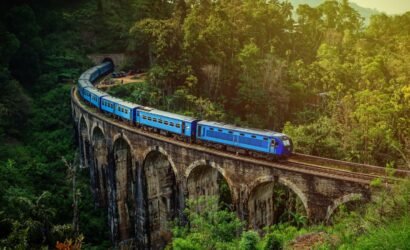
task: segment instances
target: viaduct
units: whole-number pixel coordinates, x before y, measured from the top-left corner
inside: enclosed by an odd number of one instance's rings
[[[77,92],[74,88],[71,97],[72,112],[80,148],[82,164],[89,169],[94,197],[97,206],[108,210],[108,219],[112,241],[117,245],[129,245],[142,249],[161,249],[170,235],[168,221],[181,216],[181,212],[185,207],[186,199],[200,196],[221,196],[223,183],[230,197],[232,208],[240,218],[246,221],[249,228],[259,229],[276,222],[277,212],[274,201],[276,197],[274,186],[280,185],[287,188],[290,194],[286,199],[296,198],[310,222],[327,221],[340,204],[359,199],[366,201],[371,197],[369,181],[329,171],[312,171],[279,162],[271,162],[237,155],[193,144],[177,141],[161,135],[145,131],[113,119],[86,105],[79,100]]]

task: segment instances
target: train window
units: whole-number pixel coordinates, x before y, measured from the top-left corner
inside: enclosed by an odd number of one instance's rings
[[[168,125],[168,121],[164,121],[164,124],[167,125]]]
[[[170,126],[174,126],[174,123],[172,122],[170,122]]]
[[[128,114],[128,110],[126,108],[125,113],[126,114]]]
[[[218,129],[219,132],[222,132],[222,129]]]
[[[214,129],[215,128],[211,128],[209,129],[213,131]]]
[[[155,118],[152,119],[154,120],[152,121],[157,122],[157,119]]]
[[[269,139],[266,137],[264,137],[263,140],[267,141]]]
[[[143,119],[147,119],[148,118],[144,115],[143,114]]]
[[[256,138],[256,136],[254,135],[250,136],[253,138]]]
[[[176,124],[176,127],[179,128],[180,128],[180,124]]]
[[[233,131],[228,131],[229,134],[233,134]]]
[[[161,125],[163,122],[160,118],[158,121]]]
[[[153,119],[150,117],[148,117],[148,120],[151,121]]]
[[[245,136],[245,134],[241,133],[240,134],[241,136]]]

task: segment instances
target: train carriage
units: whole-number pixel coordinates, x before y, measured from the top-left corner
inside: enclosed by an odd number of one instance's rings
[[[124,101],[121,101],[116,103],[115,110],[114,114],[119,117],[124,119],[130,122],[135,122],[136,112],[139,107],[141,107],[141,106],[136,104]]]
[[[115,114],[116,103],[122,101],[122,100],[108,95],[104,97],[103,97],[101,101],[101,110],[108,113],[113,114]]]
[[[196,125],[198,120],[194,118],[154,109],[145,108],[137,110],[137,123],[142,125],[151,127],[186,137],[193,138],[196,132]]]
[[[283,134],[265,130],[242,128],[226,124],[209,121],[200,121],[197,125],[197,138],[202,141],[206,141],[219,144],[241,148],[246,150],[250,150],[272,155],[281,156],[287,156],[291,154],[292,149],[290,139]]]
[[[128,121],[133,122],[135,121],[136,113],[136,109],[137,109],[142,106],[133,103],[124,101],[118,98],[117,98],[107,95],[102,98],[101,103],[101,110],[102,110],[109,113]]]
[[[101,109],[101,98],[108,95],[106,93],[98,90],[94,88],[92,88],[88,87],[90,88],[86,88],[82,91],[84,91],[85,100],[86,100],[94,106],[98,108],[99,109]]]

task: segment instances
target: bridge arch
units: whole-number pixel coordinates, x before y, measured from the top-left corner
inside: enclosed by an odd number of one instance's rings
[[[93,146],[93,153],[94,159],[93,170],[90,169],[91,177],[91,182],[95,190],[94,195],[96,202],[98,206],[105,206],[107,201],[107,180],[106,170],[108,163],[107,157],[108,153],[108,149],[103,129],[99,126],[95,125],[91,131],[91,138],[92,138],[91,142]]]
[[[117,142],[120,139],[124,140],[126,142],[130,149],[131,155],[133,155],[134,149],[130,139],[129,140],[128,136],[121,131],[120,133],[116,133],[112,138],[113,145],[112,143],[113,149],[116,141]]]
[[[144,205],[136,204],[140,207],[137,211],[137,213],[143,212],[144,215],[137,214],[137,218],[144,217],[143,221],[138,221],[137,225],[145,225],[145,228],[151,229],[145,235],[153,249],[160,249],[164,248],[171,235],[169,225],[169,221],[176,217],[180,208],[178,200],[177,173],[175,165],[171,158],[162,147],[149,147],[143,154],[143,159],[142,168],[137,169],[138,175],[138,185],[137,190],[144,200]],[[138,236],[137,234],[137,238],[144,238]]]
[[[115,198],[110,202],[114,202],[116,206],[119,229],[118,230],[120,241],[126,240],[132,237],[134,233],[134,221],[135,201],[133,193],[132,177],[132,163],[133,161],[131,145],[125,136],[118,136],[114,141],[112,151],[111,159],[113,159],[113,170],[114,176],[106,178],[114,178],[114,185],[110,188],[115,190]]]
[[[89,126],[87,120],[83,117],[85,116],[81,115],[80,118],[78,125],[79,137],[80,158],[80,164],[82,168],[90,167],[91,163],[91,156],[90,158],[91,153],[91,149],[89,133]]]
[[[212,161],[204,160],[206,159],[200,159],[202,160],[197,160],[190,164],[186,170],[185,171],[185,177],[187,180],[193,170],[198,167],[201,166],[208,165],[217,170],[224,178],[227,182],[231,191],[232,191],[233,184],[231,180],[227,177],[225,169],[224,169],[219,165]]]
[[[325,221],[327,224],[330,220],[332,216],[335,211],[340,205],[345,204],[349,202],[363,200],[363,194],[359,193],[350,193],[338,198],[333,201],[333,204],[329,205],[327,209],[327,213],[326,216]]]
[[[260,229],[266,226],[274,224],[283,213],[286,212],[281,206],[277,199],[278,195],[283,196],[284,194],[279,191],[279,193],[275,193],[275,188],[277,184],[288,189],[289,191],[294,193],[297,199],[301,200],[306,215],[309,215],[309,211],[307,198],[300,188],[288,179],[286,178],[269,175],[270,176],[262,176],[258,178],[249,185],[248,194],[248,206],[249,216],[248,220],[251,227]],[[294,208],[297,209],[296,200],[295,199]]]
[[[230,178],[227,177],[226,172],[221,166],[214,162],[203,159],[195,161],[189,165],[185,172],[186,182],[187,184],[188,198],[196,198],[200,196],[218,196],[225,206],[231,206],[233,201],[232,198],[234,193],[233,190],[233,184]]]
[[[104,129],[97,124],[94,124],[91,129],[91,132],[90,137],[92,140],[93,146],[94,144],[96,139],[101,139],[101,135],[104,140],[105,140],[105,134]]]
[[[142,154],[142,160],[145,161],[145,160],[150,153],[154,152],[158,152],[165,156],[169,162],[175,175],[178,180],[179,176],[179,172],[172,158],[167,152],[166,150],[159,146],[149,146]]]
[[[89,133],[89,125],[87,121],[83,115],[81,115],[79,120],[80,122],[78,124],[79,127],[78,128],[81,134],[81,135],[84,139],[88,139],[90,138]]]

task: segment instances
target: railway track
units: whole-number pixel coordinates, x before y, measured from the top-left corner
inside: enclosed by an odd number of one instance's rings
[[[347,171],[354,173],[363,175],[366,174],[370,176],[390,178],[406,178],[410,177],[410,170],[402,169],[394,169],[388,170],[384,167],[377,166],[350,162],[321,157],[296,153],[287,161],[292,163],[309,164],[321,166],[336,169]]]
[[[250,156],[237,155],[233,153],[217,150],[199,145],[178,141],[172,139],[163,135],[138,129],[126,123],[121,122],[111,117],[106,116],[80,102],[80,101],[74,88],[72,94],[72,95],[77,103],[81,106],[83,110],[86,110],[99,118],[111,123],[116,123],[118,126],[152,138],[158,139],[184,147],[188,147],[195,150],[204,151],[217,155],[223,155],[230,158],[250,162],[257,162],[262,165],[281,169],[285,169],[288,171],[301,172],[307,174],[324,176],[336,179],[363,183],[364,184],[369,184],[373,179],[380,178],[382,181],[391,182],[397,181],[401,178],[410,177],[410,171],[404,170],[399,170],[392,176],[388,175],[383,167],[374,166],[354,163],[319,157],[300,154],[296,153],[286,161],[274,162],[263,159],[248,157]]]
[[[328,176],[333,176],[339,179],[353,180],[356,182],[360,182],[368,184],[373,180],[379,178],[384,182],[391,182],[398,181],[400,178],[371,174],[352,172],[346,170],[334,168],[330,168],[325,166],[315,165],[311,164],[289,161],[285,163],[285,164],[293,168],[302,169],[316,174],[321,173]]]

